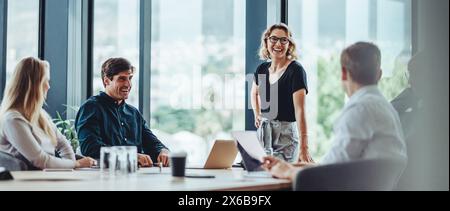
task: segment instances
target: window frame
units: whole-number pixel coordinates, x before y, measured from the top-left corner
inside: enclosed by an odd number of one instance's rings
[[[6,68],[7,40],[7,16],[8,0],[0,0],[0,10],[2,15],[0,15],[0,94],[1,100],[3,97],[6,80]]]
[[[72,77],[79,67],[73,64],[81,61],[81,79],[78,84],[62,85],[65,97],[53,99],[51,96],[48,102],[50,108],[61,108],[62,104],[72,104],[72,102],[80,102],[92,96],[93,87],[91,82],[93,78],[93,30],[94,26],[93,19],[94,2],[89,0],[83,0],[81,15],[71,16],[68,14],[73,10],[74,4],[68,4],[69,10],[64,12],[59,16],[63,20],[67,20],[75,24],[77,19],[81,18],[81,48],[81,52],[70,52],[73,54],[78,54],[74,61],[68,61],[65,70],[62,74],[53,76],[52,82],[59,80],[62,75],[64,79]],[[142,80],[147,77],[151,77],[150,69],[151,65],[151,4],[145,0],[140,0],[140,29],[139,38],[140,42],[139,57],[139,61],[142,71],[142,75],[139,80],[139,109],[143,114],[144,118],[148,121],[150,120],[150,108],[151,106],[150,97],[144,97],[151,95],[150,88],[151,87],[150,80]],[[254,55],[259,46],[259,39],[253,39],[259,37],[261,32],[266,28],[267,22],[267,0],[262,1],[258,0],[246,0],[247,7],[246,16],[246,65],[246,74],[252,74],[257,65],[260,61]],[[0,11],[2,11],[0,18],[0,29],[2,29],[0,36],[0,97],[3,97],[6,80],[6,51],[7,29],[7,10],[8,0],[0,0]],[[47,15],[53,13],[50,6],[59,1],[40,0],[39,15],[40,19],[39,30],[39,57],[45,59],[47,54],[50,53],[48,49],[49,44],[45,42],[46,35],[52,30],[56,30],[51,25],[47,24],[48,20]],[[418,12],[418,0],[412,0],[411,5],[411,31],[412,39],[411,41],[413,53],[417,52],[418,46],[418,22],[417,18]],[[249,92],[246,88],[246,129],[254,129],[253,122],[253,114],[248,104],[249,96]],[[279,13],[281,22],[288,24],[288,0],[279,0],[281,5]],[[73,97],[73,90],[81,90],[81,95],[79,92]],[[54,60],[67,60],[58,55]],[[66,37],[67,43],[69,43],[68,37],[74,35],[68,34]],[[52,86],[60,88],[60,84]],[[49,95],[54,95],[50,91]],[[72,59],[70,55],[68,60]],[[77,26],[78,31],[80,26]]]

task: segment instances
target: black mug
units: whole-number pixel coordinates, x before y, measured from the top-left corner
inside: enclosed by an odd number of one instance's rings
[[[0,167],[0,181],[12,180],[14,179],[10,172],[10,171],[7,170],[2,167]]]
[[[172,172],[172,176],[177,177],[183,177],[185,176],[186,162],[187,157],[186,153],[172,153],[170,156],[170,164]]]

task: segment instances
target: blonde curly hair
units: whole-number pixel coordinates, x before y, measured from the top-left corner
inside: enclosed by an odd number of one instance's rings
[[[298,58],[297,50],[297,46],[295,42],[292,38],[292,33],[288,26],[287,25],[283,23],[278,23],[280,24],[275,24],[269,27],[263,34],[261,39],[261,43],[259,51],[259,56],[261,60],[270,60],[270,54],[268,50],[268,46],[267,43],[268,39],[271,34],[275,29],[279,29],[284,31],[288,34],[289,44],[289,48],[286,55],[289,59],[293,60],[297,60]]]

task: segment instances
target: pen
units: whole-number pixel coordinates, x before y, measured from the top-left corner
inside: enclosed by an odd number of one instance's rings
[[[159,167],[160,174],[162,171],[162,166],[163,168],[162,162],[158,163],[154,163],[153,166],[155,167]]]

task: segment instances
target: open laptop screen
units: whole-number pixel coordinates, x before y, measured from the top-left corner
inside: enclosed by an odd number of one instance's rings
[[[256,131],[235,131],[231,133],[236,140],[237,140],[238,144],[238,149],[242,157],[244,166],[246,170],[250,172],[253,171],[264,171],[261,167],[262,161],[264,156],[266,155],[262,146],[257,137]]]
[[[255,171],[263,171],[262,167],[261,166],[261,161],[250,156],[244,148],[238,142],[237,147],[238,145],[238,149],[241,155],[242,156],[244,169],[250,172]]]

